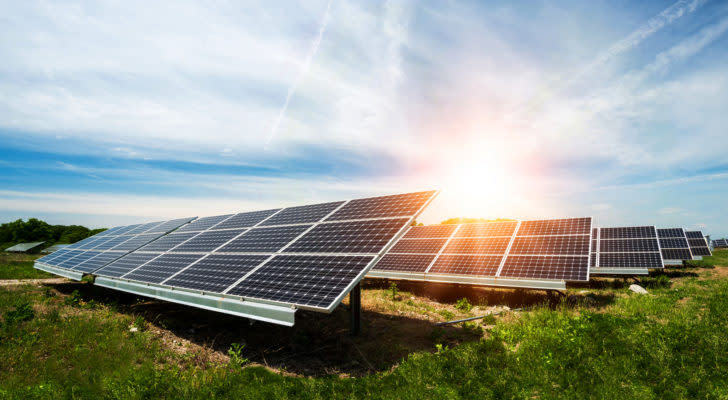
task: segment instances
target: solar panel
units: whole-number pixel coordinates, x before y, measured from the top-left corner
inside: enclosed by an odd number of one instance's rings
[[[95,274],[99,276],[116,277],[120,277],[160,255],[159,253],[130,253],[96,271]]]
[[[657,230],[662,254],[663,262],[666,264],[680,264],[684,260],[691,260],[693,256],[691,252],[686,238],[685,231],[681,228],[666,228]]]
[[[159,283],[170,277],[192,263],[202,258],[202,255],[194,254],[163,254],[158,257],[135,269],[122,276],[122,278],[152,283]]]
[[[685,234],[688,240],[689,247],[693,256],[711,256],[712,254],[706,239],[701,231],[686,231]]]
[[[269,258],[267,255],[231,255],[213,254],[207,256],[178,274],[171,277],[162,283],[171,286],[220,293],[243,277],[257,266]]]
[[[91,273],[131,251],[135,250],[183,224],[188,222],[193,218],[185,218],[166,221],[159,221],[151,223],[116,227],[80,241],[67,247],[67,251],[78,251],[74,253],[53,253],[53,257],[44,257],[35,261],[35,268],[74,279],[80,280],[84,273]],[[69,254],[69,257],[63,257],[64,254]]]
[[[286,252],[314,253],[379,253],[384,247],[408,222],[408,218],[397,218],[395,219],[373,220],[320,224],[316,226],[284,250]]]
[[[399,240],[389,252],[391,254],[395,253],[426,254],[437,254],[447,241],[446,237],[438,239],[405,239]]]
[[[656,269],[663,268],[662,260],[659,252],[652,252],[648,253],[601,253],[599,257],[599,264],[601,268],[635,268]]]
[[[329,221],[391,217],[408,216],[417,213],[421,206],[426,203],[435,195],[434,191],[421,192],[408,194],[385,196],[353,200],[349,202],[325,220]]]
[[[139,249],[141,251],[153,251],[162,252],[170,250],[176,246],[197,235],[200,232],[194,232],[176,233],[176,232],[171,234],[163,236],[154,241],[153,241]]]
[[[230,241],[245,232],[245,229],[232,229],[234,230],[211,231],[206,231],[201,233],[171,250],[173,252],[210,252]]]
[[[374,269],[384,271],[397,271],[417,273],[424,273],[435,258],[437,254],[393,254],[389,253],[384,255],[376,265]]]
[[[86,273],[90,273],[97,270],[105,265],[126,254],[125,252],[100,252],[96,256],[74,266],[72,270],[76,271],[80,271]]]
[[[281,209],[273,209],[271,210],[267,210],[251,212],[241,213],[235,215],[227,219],[212,227],[212,229],[216,229],[245,228],[254,226]]]
[[[509,255],[501,271],[501,276],[517,277],[522,278],[556,279],[576,281],[588,281],[588,262],[589,256],[587,252],[586,257],[578,256],[515,256]]]
[[[443,253],[450,254],[504,254],[510,242],[510,237],[478,238],[452,238],[443,251]]]
[[[663,268],[663,263],[660,251],[660,246],[657,236],[657,231],[654,226],[635,226],[633,227],[619,227],[599,228],[597,233],[598,243],[592,246],[593,259],[591,274],[598,275],[602,274],[615,275],[645,275],[649,273],[648,269]]]
[[[292,226],[285,226],[269,228],[254,228],[222,247],[218,252],[276,252],[312,226],[310,225],[294,225]]]
[[[409,229],[403,238],[405,239],[416,238],[448,238],[452,235],[455,230],[459,225],[434,225],[430,226],[414,226]]]
[[[565,287],[564,280],[587,280],[590,262],[591,218],[573,218],[569,219],[526,221],[504,221],[448,226],[412,227],[373,268],[368,276],[398,279],[409,279],[429,281],[478,284],[497,286],[557,288]]]
[[[460,255],[448,255],[441,255],[434,263],[429,272],[432,273],[449,274],[472,275],[476,276],[480,275],[491,276],[495,276],[501,263],[503,256]]]
[[[470,224],[463,224],[454,237],[492,237],[496,236],[501,237],[511,237],[515,231],[518,224],[518,221],[509,221],[505,222],[476,223]]]
[[[211,227],[234,215],[235,214],[227,214],[225,215],[213,216],[200,218],[191,222],[191,223],[185,225],[176,230],[175,233],[187,232],[196,231],[201,231],[206,230]]]
[[[340,256],[278,255],[266,263],[229,291],[228,293],[246,298],[254,298],[322,308],[329,308],[343,290],[371,263],[375,256]]]
[[[207,217],[187,225],[97,270],[97,285],[272,322],[292,324],[291,316],[297,307],[330,313],[398,236],[402,235],[413,220],[435,196],[437,192],[420,192],[407,195],[386,196],[366,199],[325,203],[306,206],[240,213],[231,216]]]
[[[343,204],[343,200],[337,202],[333,202],[304,206],[293,207],[287,208],[261,223],[261,226],[282,225],[288,225],[293,224],[318,222]]]

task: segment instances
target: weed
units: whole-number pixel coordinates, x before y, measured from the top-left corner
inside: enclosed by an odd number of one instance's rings
[[[644,286],[648,288],[668,288],[672,285],[669,277],[665,275],[658,275],[654,277],[647,277],[640,279],[640,283]]]
[[[495,325],[497,321],[495,315],[491,314],[486,314],[482,320],[483,324],[488,325]]]
[[[447,320],[451,320],[453,319],[455,315],[451,311],[444,309],[440,309],[442,310],[438,310],[437,313]]]
[[[458,300],[457,301],[455,307],[460,311],[464,313],[467,313],[471,311],[472,307],[471,303],[469,302],[467,298],[462,298]]]
[[[232,343],[230,347],[227,352],[229,357],[229,365],[233,367],[241,367],[246,364],[249,363],[249,359],[245,358],[242,354],[245,344]]]
[[[70,306],[74,307],[78,307],[81,303],[82,302],[82,298],[78,290],[74,290],[69,296],[64,299],[64,304]]]
[[[396,301],[398,292],[398,288],[396,283],[395,282],[391,282],[389,289],[391,296],[392,301]]]
[[[443,354],[449,351],[449,349],[447,345],[444,345],[440,343],[436,343],[438,344],[435,344],[436,352],[437,355]]]
[[[484,335],[483,334],[483,329],[478,323],[472,322],[466,322],[464,323],[463,324],[463,329],[467,335],[468,334],[478,336]]]
[[[16,302],[14,310],[7,311],[4,315],[4,320],[7,325],[12,325],[21,322],[30,320],[34,318],[35,313],[31,305],[26,301],[20,300]]]
[[[134,320],[132,325],[140,331],[142,331],[146,329],[146,322],[145,318],[141,315],[137,315]]]

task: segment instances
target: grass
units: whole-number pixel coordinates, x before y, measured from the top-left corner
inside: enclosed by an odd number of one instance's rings
[[[0,252],[0,279],[36,279],[51,278],[54,276],[48,273],[33,268],[33,259],[40,257],[23,254]]]
[[[476,323],[463,324],[463,329],[479,338],[456,345],[440,342],[444,331],[432,328],[433,344],[429,350],[412,352],[393,368],[382,369],[359,378],[342,378],[336,375],[313,378],[292,376],[281,370],[276,372],[248,362],[255,349],[240,340],[226,350],[230,361],[197,362],[190,355],[174,351],[152,331],[155,322],[124,311],[113,301],[90,300],[85,289],[74,295],[50,287],[26,286],[0,287],[0,398],[400,398],[405,399],[448,398],[624,398],[647,399],[728,398],[728,342],[725,338],[728,319],[728,250],[703,260],[716,268],[681,268],[641,279],[651,294],[637,295],[623,286],[574,289],[556,305],[535,307],[526,312],[488,318],[486,331]],[[384,312],[391,306],[397,310],[388,315],[420,315],[423,321],[442,320],[441,311],[464,316],[456,306],[457,298],[442,307],[400,288],[394,300],[390,289],[364,289],[362,301]],[[574,296],[602,295],[610,291],[612,300],[603,304],[569,301]],[[471,300],[472,308],[480,313],[482,305]],[[271,328],[261,324],[252,328],[264,331]],[[345,334],[335,340],[345,344]],[[403,324],[394,320],[392,327]]]

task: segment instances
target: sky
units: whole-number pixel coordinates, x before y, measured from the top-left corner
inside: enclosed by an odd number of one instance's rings
[[[102,227],[188,216],[201,216],[439,188],[441,193],[419,220],[434,224],[449,217],[516,218],[521,219],[593,216],[598,226],[647,225],[701,229],[714,237],[728,236],[728,2],[716,0],[654,1],[370,1],[324,0],[300,2],[142,2],[130,1],[58,2],[0,0],[0,222],[37,216],[51,223]]]

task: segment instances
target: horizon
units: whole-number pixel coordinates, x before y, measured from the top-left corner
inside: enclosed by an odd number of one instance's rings
[[[430,225],[449,218],[528,219],[593,216],[596,226],[633,226],[682,227],[719,238],[728,236],[728,216],[719,212],[728,194],[728,167],[721,144],[726,144],[728,94],[728,2],[698,0],[617,4],[613,2],[537,4],[515,2],[484,5],[474,2],[398,2],[381,5],[364,2],[322,1],[255,6],[184,4],[100,4],[79,2],[72,6],[29,3],[7,5],[2,31],[0,78],[0,221],[35,217],[53,224],[107,227],[189,216],[205,216],[434,189],[442,192],[417,220]]]

